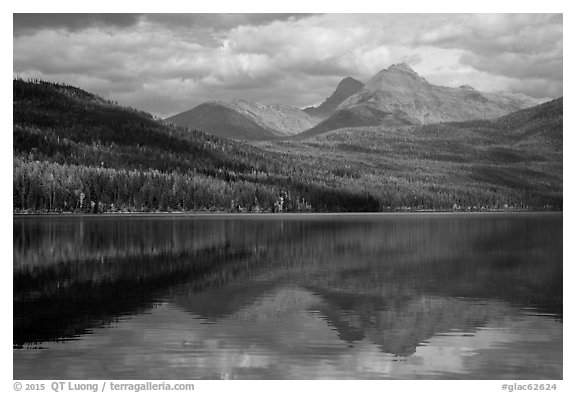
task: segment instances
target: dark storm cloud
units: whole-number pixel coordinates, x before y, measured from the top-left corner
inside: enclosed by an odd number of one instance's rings
[[[207,28],[215,30],[228,30],[235,27],[242,26],[253,26],[264,25],[276,21],[282,21],[299,19],[308,17],[315,14],[295,13],[268,13],[236,14],[232,13],[228,14],[199,13],[201,14],[147,14],[146,20],[168,26],[177,26],[189,28],[197,27],[202,28]]]
[[[266,13],[244,14],[212,14],[208,13],[200,14],[137,14],[121,13],[111,14],[69,13],[48,13],[42,14],[32,13],[13,14],[13,34],[17,35],[30,33],[43,29],[64,29],[70,31],[76,31],[96,26],[106,26],[124,28],[132,26],[140,20],[144,20],[169,27],[200,28],[208,28],[212,30],[227,30],[239,26],[256,26],[270,23],[274,21],[281,21],[298,19],[307,17],[314,14],[277,13],[279,14]]]
[[[97,26],[128,27],[137,23],[141,15],[137,14],[124,14],[120,13],[114,14],[90,14],[68,13],[46,13],[42,14],[28,13],[15,13],[13,16],[13,35],[17,35],[31,33],[41,29],[64,29],[70,31],[76,31],[90,27]]]

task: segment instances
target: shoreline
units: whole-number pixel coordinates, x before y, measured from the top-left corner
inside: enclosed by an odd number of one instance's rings
[[[563,214],[563,210],[501,210],[467,211],[437,210],[437,211],[424,210],[422,211],[369,212],[287,212],[283,213],[261,212],[226,212],[222,211],[206,212],[118,212],[96,213],[81,213],[65,212],[61,213],[55,212],[13,213],[13,218],[23,218],[28,217],[32,218],[47,217],[55,218],[59,217],[63,218],[67,217],[84,218],[126,218],[131,217],[152,218],[156,217],[187,218],[256,218],[272,218],[311,217],[315,216],[326,217],[380,216],[417,215],[449,215],[489,214],[493,215],[516,214]]]

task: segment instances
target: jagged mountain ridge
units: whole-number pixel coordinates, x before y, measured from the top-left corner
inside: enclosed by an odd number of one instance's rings
[[[389,127],[428,124],[441,122],[464,121],[496,118],[518,110],[539,104],[543,101],[519,94],[479,92],[467,84],[456,88],[433,85],[404,63],[398,63],[380,71],[365,84],[351,77],[343,79],[332,94],[319,106],[302,109],[283,105],[272,105],[246,101],[213,101],[202,104],[190,110],[165,119],[177,125],[208,132],[223,137],[248,140],[264,140],[291,137],[303,139],[341,128],[383,125]]]
[[[385,112],[402,110],[423,124],[446,121],[461,121],[475,119],[487,119],[499,117],[512,112],[542,103],[542,101],[521,94],[499,93],[487,93],[479,92],[469,85],[465,85],[455,88],[434,85],[419,75],[405,63],[399,63],[379,72],[370,80],[366,84],[363,90],[344,101],[337,109],[344,109],[363,104],[371,106]]]
[[[298,108],[284,105],[258,103],[242,100],[229,102],[221,101],[213,101],[202,104],[190,110],[165,119],[171,123],[208,132],[218,136],[236,139],[259,140],[290,136],[304,131],[314,126],[321,120],[317,117],[309,114]]]
[[[334,92],[318,107],[309,107],[302,110],[298,108],[285,105],[269,104],[240,100],[228,102],[219,100],[203,103],[189,110],[167,118],[166,121],[178,125],[207,132],[222,137],[245,140],[266,140],[293,136],[314,127],[321,121],[331,115],[334,110],[346,99],[357,92],[363,87],[363,83],[351,77],[347,77],[340,82]]]
[[[499,93],[482,93],[467,85],[454,88],[434,85],[419,75],[405,63],[399,63],[379,72],[365,84],[362,89],[342,102],[331,116],[311,129],[297,136],[299,138],[305,138],[321,134],[330,130],[347,127],[384,125],[385,126],[395,126],[409,124],[427,124],[440,122],[461,121],[496,118],[518,110],[539,104],[541,101],[521,94]]]

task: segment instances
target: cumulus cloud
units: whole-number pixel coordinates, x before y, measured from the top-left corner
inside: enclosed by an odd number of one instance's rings
[[[562,14],[466,14],[464,15],[456,15],[452,18],[442,19],[442,23],[436,26],[429,26],[415,37],[415,42],[434,46],[463,49],[483,55],[499,54],[503,52],[520,53],[530,53],[536,50],[546,50],[557,49],[562,40]]]
[[[485,91],[506,90],[541,97],[562,95],[562,15],[521,15],[335,14],[319,15],[297,14],[175,14],[66,15],[14,14],[14,74],[24,77],[36,77],[74,84],[120,102],[164,116],[188,109],[205,101],[217,99],[247,99],[264,102],[306,106],[320,102],[329,95],[342,78],[350,76],[366,81],[378,71],[400,61],[407,62],[432,83],[450,86],[468,84]]]

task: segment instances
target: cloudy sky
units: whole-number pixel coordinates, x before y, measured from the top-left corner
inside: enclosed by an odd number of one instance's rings
[[[34,77],[76,85],[107,98],[163,117],[189,109],[205,101],[242,99],[304,107],[322,102],[343,77],[352,76],[365,82],[378,71],[394,63],[405,62],[432,83],[447,86],[471,85],[482,91],[506,91],[522,93],[537,97],[557,97],[563,95],[563,18],[560,14],[207,14],[13,14],[13,75],[26,78]]]

